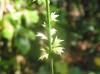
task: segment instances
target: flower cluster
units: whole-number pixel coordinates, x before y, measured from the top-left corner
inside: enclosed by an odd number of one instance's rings
[[[57,18],[59,15],[58,15],[54,12],[52,12],[50,16],[50,23],[51,27],[49,33],[50,31],[51,38],[51,42],[48,37],[48,32],[46,31],[47,29],[47,23],[44,23],[43,26],[46,32],[44,33],[46,34],[39,32],[38,31],[37,36],[40,37],[41,40],[45,43],[44,41],[48,41],[46,42],[50,41],[51,43],[50,47],[51,45],[51,50],[49,49],[49,45],[45,44],[46,46],[45,47],[41,47],[41,51],[42,51],[40,58],[41,60],[46,59],[50,58],[48,57],[51,56],[51,52],[52,54],[61,55],[63,53],[63,49],[65,49],[61,46],[61,42],[63,42],[63,40],[60,40],[56,35],[57,31],[54,27],[53,29],[51,23],[54,23],[58,21]]]

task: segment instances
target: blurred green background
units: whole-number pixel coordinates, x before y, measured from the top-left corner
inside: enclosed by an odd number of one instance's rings
[[[43,32],[43,28],[42,24],[43,24],[46,18],[46,7],[45,0],[0,0],[0,74],[50,74],[50,63],[46,61],[43,61],[39,60],[40,54],[41,53],[40,49],[40,45],[44,46],[41,40],[36,36],[38,31],[39,32]],[[55,70],[55,74],[100,74],[100,24],[100,0],[51,0],[50,4],[51,10],[51,12],[55,12],[60,15],[57,19],[59,20],[54,27],[58,30],[57,34],[60,38],[64,40],[63,44],[62,44],[65,49],[64,48],[64,53],[61,57],[57,56],[55,59],[54,66]]]

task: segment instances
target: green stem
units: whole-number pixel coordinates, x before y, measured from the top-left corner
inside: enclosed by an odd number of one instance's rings
[[[51,30],[50,19],[50,9],[49,4],[49,0],[46,0],[46,5],[47,17],[47,26],[48,30],[47,28],[48,32],[48,36],[49,44],[49,48],[51,51],[51,35],[50,28]]]
[[[49,48],[50,52],[52,49],[52,45],[51,38],[52,38],[50,30],[51,30],[50,17],[50,9],[49,2],[51,1],[47,0],[46,1],[46,6],[47,18],[47,26],[48,30],[47,28],[48,32],[48,38]],[[54,74],[53,59],[52,57],[51,59],[51,70],[52,74]]]
[[[54,67],[53,57],[51,60],[51,73],[54,74],[54,68],[53,65]]]

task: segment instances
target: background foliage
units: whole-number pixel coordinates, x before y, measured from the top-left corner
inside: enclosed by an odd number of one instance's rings
[[[42,24],[43,24],[46,18],[46,7],[45,0],[0,0],[0,74],[50,74],[50,69],[49,62],[45,61],[40,61],[39,59],[41,52],[40,50],[41,46],[39,45],[45,46],[42,41],[36,36],[38,31],[39,32],[43,32],[43,28]],[[54,27],[58,30],[57,33],[58,37],[64,40],[64,42],[62,43],[65,48],[64,53],[61,57],[57,56],[55,56],[55,60],[54,64],[55,70],[55,74],[100,74],[100,24],[100,0],[55,0],[51,0],[50,6],[51,8],[51,12],[55,12],[60,15],[57,19],[59,20]]]

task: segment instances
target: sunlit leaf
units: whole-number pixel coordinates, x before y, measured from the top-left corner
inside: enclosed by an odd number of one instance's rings
[[[17,20],[21,18],[22,14],[22,12],[16,12],[12,14],[11,13],[11,18],[12,16],[13,20]]]
[[[27,36],[29,39],[34,40],[35,39],[35,35],[33,31],[28,31]]]
[[[4,29],[2,30],[2,34],[4,38],[11,39],[12,39],[14,33],[14,29],[12,25],[13,24],[8,23],[10,22],[5,22]]]
[[[24,10],[23,12],[24,14],[25,20],[26,18],[26,23],[28,24],[37,23],[39,21],[39,17],[38,12],[37,10],[31,11]]]

